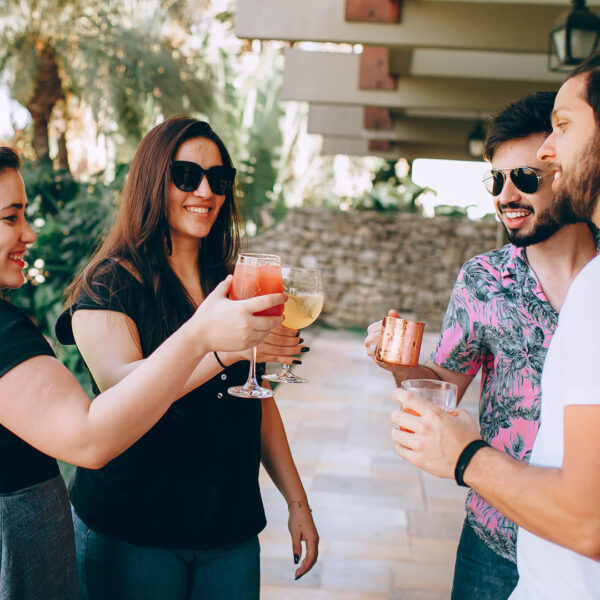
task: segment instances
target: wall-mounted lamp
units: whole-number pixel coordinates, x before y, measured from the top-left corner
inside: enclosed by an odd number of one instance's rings
[[[570,12],[566,12],[558,17],[549,35],[548,54],[548,68],[552,71],[570,71],[575,66],[596,53],[600,39],[600,17],[590,11],[585,5],[585,0],[571,0],[573,7]]]
[[[474,128],[467,137],[466,144],[467,153],[474,158],[482,159],[483,157],[484,144],[486,135],[482,124],[479,120],[475,125]]]

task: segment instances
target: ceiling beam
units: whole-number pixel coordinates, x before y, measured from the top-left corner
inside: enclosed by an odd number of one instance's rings
[[[410,161],[419,158],[433,158],[453,160],[475,160],[467,154],[466,150],[453,146],[442,146],[435,144],[402,143],[390,142],[385,150],[383,144],[379,150],[368,140],[355,138],[324,136],[321,153],[333,155],[338,154],[345,154],[359,156],[377,156],[392,160],[404,158]]]
[[[454,111],[458,114],[477,113],[487,114],[499,109],[507,104],[534,92],[556,90],[558,83],[468,79],[464,78],[399,77],[396,90],[359,90],[360,55],[351,54],[303,52],[295,49],[286,49],[284,77],[281,98],[285,100],[305,101],[323,104],[339,104],[365,106],[392,107],[445,112]]]
[[[367,129],[364,124],[364,108],[355,106],[311,104],[309,108],[308,121],[308,133],[339,138],[354,138],[366,140],[385,140],[438,145],[459,146],[462,152],[466,145],[466,139],[475,126],[475,121],[471,119],[450,119],[391,117],[389,129]]]
[[[517,52],[546,53],[549,33],[557,17],[568,10],[567,1],[562,1],[559,5],[545,4],[425,1],[421,0],[403,0],[400,23],[373,23],[345,21],[345,0],[253,0],[238,3],[236,18],[236,34],[241,38],[298,41],[307,41],[411,47],[449,48]]]

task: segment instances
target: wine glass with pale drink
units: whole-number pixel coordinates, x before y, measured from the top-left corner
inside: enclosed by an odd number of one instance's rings
[[[289,267],[281,268],[284,291],[288,297],[283,310],[284,320],[283,325],[291,329],[302,329],[313,323],[321,312],[324,300],[321,274],[320,270]],[[285,383],[307,383],[306,379],[294,375],[291,371],[289,365],[283,365],[277,373],[263,376],[264,379],[274,382]]]
[[[229,297],[234,300],[243,300],[258,296],[283,292],[282,275],[279,256],[266,254],[241,253],[238,257],[234,271]],[[272,390],[261,386],[256,380],[256,357],[257,349],[255,345],[252,350],[252,357],[247,382],[242,386],[229,387],[228,393],[236,397],[249,398],[268,398],[273,396]],[[284,305],[279,305],[254,314],[262,316],[277,316],[282,314]]]

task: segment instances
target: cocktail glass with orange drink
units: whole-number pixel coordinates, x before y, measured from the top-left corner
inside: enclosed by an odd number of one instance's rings
[[[282,274],[284,290],[288,297],[284,307],[284,320],[283,325],[291,329],[302,329],[313,323],[321,312],[324,300],[321,274],[320,270],[292,267],[282,267]],[[262,377],[267,380],[282,383],[304,383],[308,381],[292,373],[288,365],[283,365],[278,372]]]
[[[234,300],[243,300],[257,296],[283,292],[283,286],[280,262],[280,257],[276,255],[263,254],[241,253],[237,259],[230,291],[230,298]],[[248,378],[244,385],[229,388],[228,393],[236,397],[251,398],[268,398],[273,396],[273,392],[269,389],[261,386],[256,379],[256,347],[253,347]],[[263,316],[275,316],[283,314],[283,305],[279,305],[255,314]]]

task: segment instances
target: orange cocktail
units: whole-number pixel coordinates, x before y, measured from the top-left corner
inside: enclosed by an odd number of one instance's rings
[[[230,298],[234,300],[242,300],[262,295],[277,293],[283,293],[283,284],[282,280],[281,267],[275,264],[247,264],[242,262],[238,262],[235,267],[233,279],[230,292]],[[282,314],[285,306],[282,304],[260,312],[255,314],[259,316],[278,316]]]
[[[407,407],[402,406],[403,411],[416,416],[421,416],[420,414],[413,410]],[[405,432],[414,433],[414,431],[400,426],[400,430]]]

